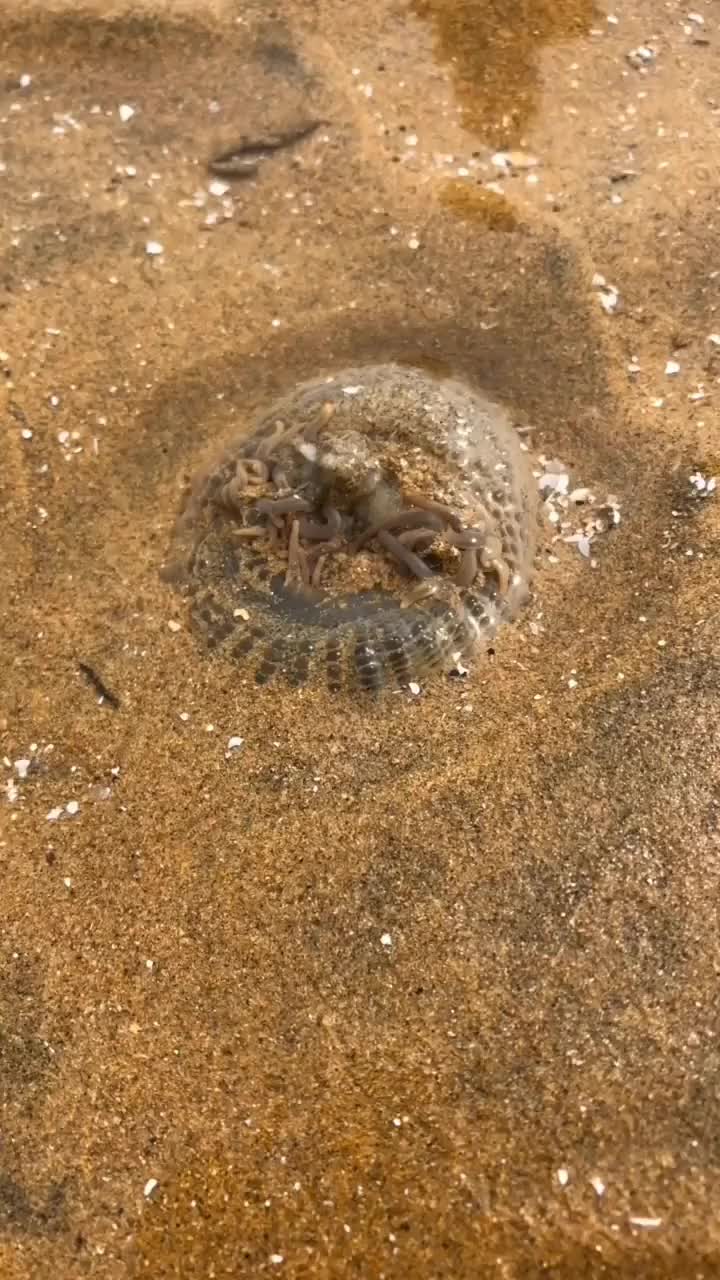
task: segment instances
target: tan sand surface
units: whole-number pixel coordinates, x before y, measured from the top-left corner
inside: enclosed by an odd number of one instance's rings
[[[475,1278],[720,1276],[719,836],[718,496],[700,487],[719,471],[720,317],[720,17],[717,0],[620,0],[607,12],[581,0],[200,0],[0,4],[1,673],[0,1278],[257,1277]],[[619,499],[620,526],[592,542],[592,561],[547,533],[531,606],[464,681],[445,677],[371,703],[311,687],[256,689],[250,672],[201,652],[182,601],[159,576],[185,484],[210,454],[298,381],[384,358],[453,373],[505,401],[543,455],[564,461],[576,483]],[[254,178],[211,190],[206,162],[221,149],[314,119],[324,122],[312,136],[265,159]]]

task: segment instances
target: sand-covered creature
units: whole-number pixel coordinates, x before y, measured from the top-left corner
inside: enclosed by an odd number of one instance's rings
[[[302,385],[272,407],[248,435],[234,444],[195,480],[177,527],[167,573],[190,598],[193,626],[205,644],[232,660],[250,664],[259,685],[279,676],[298,686],[314,675],[333,689],[375,690],[418,680],[434,669],[449,669],[491,641],[501,623],[514,619],[527,598],[537,535],[537,487],[520,438],[502,407],[457,381],[389,364],[347,370],[328,379]]]

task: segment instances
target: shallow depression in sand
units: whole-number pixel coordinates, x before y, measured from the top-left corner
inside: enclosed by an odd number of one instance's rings
[[[418,370],[387,364],[348,369],[328,379],[303,384],[263,414],[252,432],[225,450],[196,478],[177,526],[165,575],[191,597],[191,621],[205,648],[253,665],[257,684],[279,676],[298,686],[317,673],[332,689],[397,687],[437,669],[450,669],[464,656],[485,647],[503,622],[512,620],[526,601],[536,542],[537,492],[522,441],[504,408],[456,380],[438,379]]]

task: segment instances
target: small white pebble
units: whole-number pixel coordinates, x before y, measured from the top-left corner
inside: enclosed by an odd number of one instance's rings
[[[598,1197],[601,1197],[604,1193],[606,1188],[604,1183],[598,1175],[591,1177],[590,1182]]]
[[[271,327],[276,328],[280,327],[281,322],[279,318],[273,318],[271,322]]]
[[[355,386],[346,386],[342,388],[344,394],[348,396],[354,396],[360,393],[363,389],[363,385],[357,385]]]
[[[607,313],[611,313],[615,311],[617,307],[619,299],[619,293],[613,288],[609,287],[599,291],[599,299],[602,307]]]
[[[629,1223],[633,1226],[646,1229],[653,1229],[659,1227],[663,1220],[659,1218],[640,1216],[629,1216]]]
[[[410,682],[408,686],[411,693],[416,696],[420,694],[421,690],[420,685],[415,682]]]
[[[159,242],[154,240],[149,240],[146,242],[145,249],[146,253],[150,256],[158,256],[164,253],[163,245]]]
[[[79,811],[79,802],[76,800],[71,800],[66,804],[65,808],[67,813],[72,816],[76,815]]]
[[[412,250],[417,250],[420,246],[420,241],[416,236],[412,236],[408,241],[408,247]]]
[[[229,751],[233,751],[238,749],[243,746],[244,740],[241,736],[233,735],[228,740],[227,746]]]
[[[20,434],[23,439],[28,440],[32,439],[33,433],[31,429],[27,428],[22,428]]]
[[[18,789],[13,780],[11,779],[5,783],[5,790],[8,802],[8,803],[13,804],[17,801],[19,793]]]
[[[71,890],[73,883],[71,877],[63,877],[63,883],[67,890]]]
[[[168,628],[171,632],[176,633],[181,630],[181,625],[178,621],[174,620],[168,620],[167,624]]]
[[[558,1169],[556,1174],[557,1180],[561,1187],[567,1186],[569,1179],[569,1171],[563,1167]]]
[[[567,682],[568,688],[573,689],[578,686],[578,681],[574,678],[570,678]]]
[[[179,713],[179,717],[181,721],[186,722],[190,719],[189,713],[185,712]]]
[[[240,618],[244,621],[248,621],[250,616],[248,610],[244,608],[237,608],[233,610],[233,617]]]
[[[680,371],[680,364],[676,361],[671,359],[666,362],[665,369],[666,376],[676,376]]]
[[[146,1182],[143,1189],[143,1194],[145,1198],[149,1198],[153,1193],[159,1184],[157,1179],[151,1177]]]
[[[26,779],[31,762],[29,759],[25,758],[15,760],[14,767],[18,777],[22,780]]]
[[[121,122],[126,123],[134,116],[135,112],[135,108],[134,108],[128,104],[120,104],[118,108],[118,112]]]
[[[619,290],[613,285],[608,282],[602,274],[597,272],[593,274],[592,283],[593,288],[597,290],[600,303],[603,308],[608,314],[612,313],[616,310],[620,297]]]
[[[381,943],[384,947],[390,947],[392,944],[392,937],[390,933],[386,932],[382,934],[380,939]]]
[[[716,491],[717,483],[717,477],[712,477],[708,478],[698,471],[689,476],[690,483],[698,494],[703,497],[709,496]]]
[[[533,168],[539,164],[538,158],[531,154],[520,150],[510,150],[495,153],[491,158],[491,163],[496,167],[505,170],[509,169],[522,170]]]
[[[570,476],[566,473],[547,471],[538,479],[538,486],[541,491],[550,490],[551,494],[559,494],[564,496],[568,494]]]
[[[32,81],[32,77],[28,73],[24,73],[20,76],[19,81],[20,87],[25,88],[29,87]]]
[[[707,340],[716,346],[720,346],[720,333],[710,333]]]
[[[654,50],[648,46],[639,46],[631,50],[626,55],[627,60],[633,68],[638,69],[645,67],[654,60],[655,56]]]
[[[47,821],[57,821],[61,816],[63,811],[62,807],[53,807],[47,814]]]
[[[230,190],[230,185],[217,179],[215,179],[209,183],[208,190],[211,195],[220,198],[227,194]]]
[[[281,1265],[284,1261],[284,1256],[278,1253],[274,1253],[270,1255],[270,1260],[271,1264],[276,1265]]]

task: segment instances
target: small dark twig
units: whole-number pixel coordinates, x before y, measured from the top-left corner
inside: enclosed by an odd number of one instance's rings
[[[120,700],[105,684],[93,667],[82,661],[78,661],[78,669],[97,693],[100,699],[106,702],[114,710],[120,709]]]

